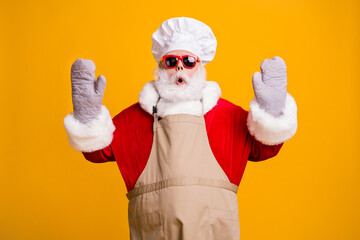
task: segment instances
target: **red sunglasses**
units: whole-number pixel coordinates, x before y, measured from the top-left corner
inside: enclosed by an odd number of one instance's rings
[[[179,61],[180,60],[181,60],[185,68],[186,68],[190,69],[195,67],[197,62],[201,62],[200,61],[199,57],[197,57],[190,55],[185,55],[181,56],[175,55],[165,55],[161,58],[160,62],[164,61],[166,63],[164,64],[166,68],[172,68],[176,67]]]

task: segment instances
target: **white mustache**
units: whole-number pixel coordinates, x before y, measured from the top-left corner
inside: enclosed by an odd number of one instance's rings
[[[190,78],[184,73],[181,71],[179,71],[175,73],[170,79],[171,82],[175,82],[178,78],[182,78],[185,82],[186,83],[190,82]]]
[[[192,77],[190,77],[183,71],[178,71],[170,77],[165,69],[158,69],[157,75],[157,79],[155,85],[160,96],[167,101],[171,102],[175,102],[193,100],[200,100],[202,97],[202,89],[205,85],[206,81],[206,72],[205,68],[201,66],[197,71],[193,73]],[[178,78],[182,78],[185,82],[185,84],[178,86],[176,82]]]

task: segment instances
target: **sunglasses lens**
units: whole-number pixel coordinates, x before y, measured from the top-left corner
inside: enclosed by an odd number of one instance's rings
[[[175,57],[166,57],[165,59],[165,63],[167,67],[175,67],[178,61],[179,60]]]
[[[194,67],[196,63],[196,59],[194,57],[188,56],[189,57],[184,57],[183,60],[183,62],[186,67],[190,67],[190,68]]]

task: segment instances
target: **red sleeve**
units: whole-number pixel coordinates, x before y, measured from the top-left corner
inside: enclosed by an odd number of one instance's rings
[[[255,139],[248,131],[247,122],[248,112],[226,100],[220,98],[216,106],[212,110],[205,114],[205,118],[209,142],[214,155],[221,167],[232,183],[239,185],[243,175],[248,160],[253,161],[260,161],[276,156],[282,145],[270,146],[265,145]]]
[[[153,136],[153,116],[142,109],[139,103],[136,103],[122,111],[113,118],[113,122],[115,127],[111,144],[106,148],[96,151],[87,153],[83,152],[84,157],[91,162],[100,163],[111,161],[116,161],[125,183],[128,191],[132,190],[138,178],[145,167],[151,151]]]
[[[250,135],[251,143],[251,149],[248,160],[253,161],[260,161],[268,159],[273,157],[277,155],[281,148],[283,144],[283,143],[276,145],[271,146],[262,144],[261,142],[257,141],[254,137]]]
[[[94,163],[101,163],[111,161],[115,161],[115,160],[111,147],[111,145],[109,145],[109,146],[101,150],[96,151],[92,152],[82,152],[82,153],[87,160]]]

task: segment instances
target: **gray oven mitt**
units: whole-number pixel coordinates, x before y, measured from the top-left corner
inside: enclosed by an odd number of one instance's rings
[[[256,99],[259,105],[259,107],[275,117],[277,117],[281,115],[284,108],[287,94],[287,80],[286,65],[283,59],[277,56],[270,59],[265,59],[261,64],[261,75],[259,72],[255,72],[252,78],[253,87]]]
[[[79,58],[73,64],[71,68],[72,99],[74,113],[74,117],[82,123],[86,124],[95,119],[100,115],[101,111],[102,101],[104,94],[106,84],[106,80],[104,76],[99,75],[96,82],[95,79],[95,72],[96,66],[92,60],[83,59]]]

